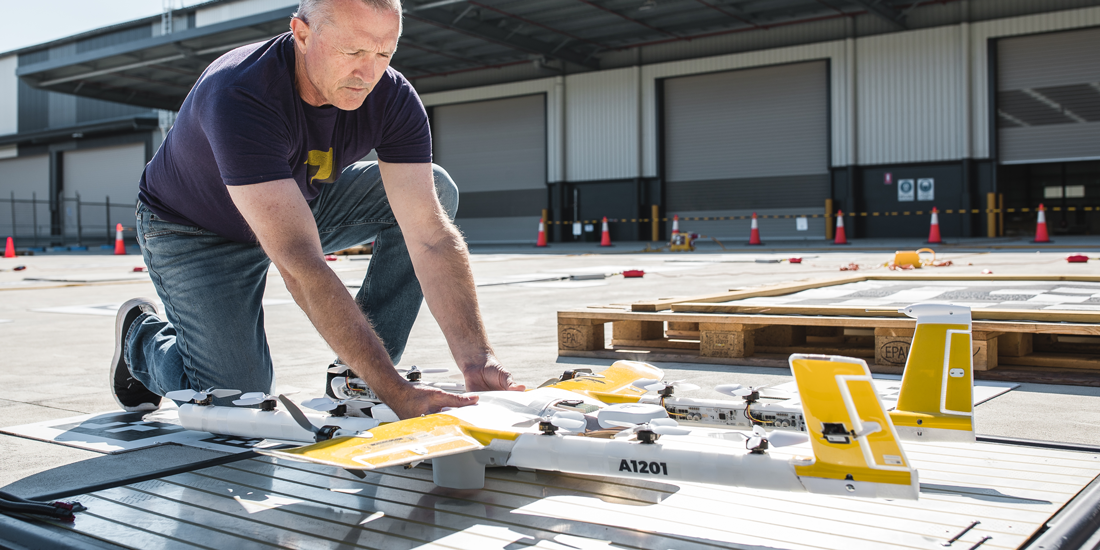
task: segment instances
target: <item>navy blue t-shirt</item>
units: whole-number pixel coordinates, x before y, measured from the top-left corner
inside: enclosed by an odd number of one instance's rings
[[[256,242],[254,235],[232,201],[225,187],[294,178],[307,202],[315,199],[324,184],[334,183],[343,169],[376,149],[379,160],[391,163],[431,163],[431,138],[426,112],[415,90],[399,72],[389,68],[358,110],[344,111],[332,106],[316,108],[302,101],[295,88],[295,45],[289,32],[267,41],[234,49],[216,60],[206,69],[184,101],[174,125],[141,177],[139,198],[156,216],[171,222],[197,226],[238,242]]]

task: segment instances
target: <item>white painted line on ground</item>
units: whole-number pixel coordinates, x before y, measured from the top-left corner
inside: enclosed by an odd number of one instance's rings
[[[1068,295],[1046,294],[1040,294],[1029,299],[1028,302],[1049,303],[1055,304],[1066,303],[1074,303],[1083,302],[1091,298],[1090,296],[1084,295]]]

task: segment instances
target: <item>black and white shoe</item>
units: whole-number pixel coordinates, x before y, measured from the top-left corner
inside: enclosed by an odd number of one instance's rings
[[[116,316],[115,335],[115,349],[110,374],[112,393],[116,402],[124,410],[130,412],[145,412],[158,410],[162,397],[151,391],[132,376],[123,353],[125,337],[136,319],[144,313],[158,314],[157,307],[152,300],[145,298],[136,298],[123,303]]]

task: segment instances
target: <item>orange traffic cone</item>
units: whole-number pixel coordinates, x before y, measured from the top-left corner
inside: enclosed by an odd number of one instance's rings
[[[678,235],[679,233],[678,220],[678,215],[674,215],[672,230],[671,234],[674,235]]]
[[[538,233],[536,247],[547,247],[547,239],[546,235],[545,230],[544,220],[540,218],[538,229]]]
[[[125,245],[123,239],[123,227],[121,223],[117,223],[116,226],[116,237],[114,255],[126,255]]]
[[[846,245],[851,243],[847,242],[843,219],[843,212],[838,209],[837,216],[836,235],[833,245]]]
[[[4,254],[4,258],[13,258],[16,256],[14,247],[13,238],[9,236],[6,241],[6,245]]]
[[[754,212],[752,216],[751,222],[750,235],[750,241],[746,244],[751,245],[762,245],[760,238],[757,218],[757,214]]]
[[[1038,243],[1048,243],[1052,242],[1049,237],[1045,216],[1044,204],[1040,204],[1038,208],[1038,213],[1036,233],[1036,238],[1031,242]]]
[[[929,244],[938,244],[942,243],[939,226],[938,217],[938,210],[934,206],[931,215],[930,233],[927,242]]]
[[[608,223],[607,218],[603,216],[602,223],[602,233],[600,246],[608,247],[613,246],[611,242]]]

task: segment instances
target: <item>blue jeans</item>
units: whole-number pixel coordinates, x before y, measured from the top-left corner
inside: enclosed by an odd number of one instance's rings
[[[166,319],[148,313],[138,317],[124,339],[124,356],[134,377],[160,396],[172,390],[219,388],[271,392],[275,376],[265,333],[262,300],[271,261],[258,244],[233,242],[205,229],[162,221],[139,202],[136,214],[138,238],[146,265],[164,308]],[[374,251],[356,301],[372,324],[394,363],[399,361],[423,298],[402,234],[389,205],[376,162],[359,162],[346,168],[336,182],[326,185],[311,206],[324,252],[328,253],[374,241]],[[435,186],[439,200],[453,220],[457,208],[459,191],[446,171],[433,164]]]

